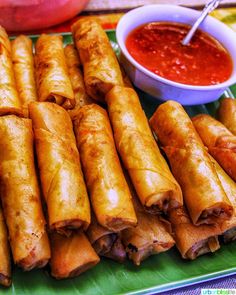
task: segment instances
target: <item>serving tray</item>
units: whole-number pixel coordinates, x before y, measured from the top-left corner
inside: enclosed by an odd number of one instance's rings
[[[222,245],[220,250],[214,253],[205,255],[198,258],[194,261],[187,261],[182,259],[176,248],[162,254],[151,256],[138,267],[128,261],[123,264],[116,263],[108,259],[102,258],[100,263],[92,269],[81,275],[77,278],[58,281],[50,277],[49,273],[50,269],[36,270],[28,272],[24,272],[16,267],[13,272],[13,283],[11,288],[7,289],[0,287],[0,294],[27,295],[37,294],[38,295],[50,295],[54,294],[73,295],[99,294],[103,295],[124,294],[147,294],[163,292],[169,290],[229,275],[236,274],[236,241],[226,245]],[[149,118],[160,103],[141,91],[137,90],[143,107]],[[203,112],[215,115],[216,108],[218,107],[219,101],[213,103],[185,108],[190,116]],[[114,31],[108,31],[107,33],[112,43],[114,50],[118,50]],[[236,95],[236,84],[226,91],[224,95],[229,96]],[[72,42],[71,33],[63,34],[65,44]],[[33,41],[37,36],[32,36]]]

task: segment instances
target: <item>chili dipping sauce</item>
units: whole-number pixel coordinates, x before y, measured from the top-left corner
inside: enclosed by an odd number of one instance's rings
[[[231,76],[233,69],[233,65],[231,57],[226,49],[215,39],[206,33],[200,30],[197,31],[188,45],[184,46],[181,42],[191,28],[187,25],[177,23],[157,22],[153,22],[141,26],[133,30],[128,36],[126,40],[126,46],[128,51],[137,62],[152,72],[164,78],[184,84],[203,86],[219,84],[225,81]]]

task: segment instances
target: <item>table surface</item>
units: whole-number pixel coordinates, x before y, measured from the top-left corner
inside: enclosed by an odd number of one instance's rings
[[[90,0],[90,1],[86,8],[87,11],[93,11],[108,10],[121,9],[134,7],[147,4],[174,4],[178,5],[195,6],[201,6],[208,2],[207,0],[154,0],[104,0]],[[221,5],[236,5],[236,1],[234,0],[223,0]]]

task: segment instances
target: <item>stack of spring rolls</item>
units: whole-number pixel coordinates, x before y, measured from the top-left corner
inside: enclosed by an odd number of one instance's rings
[[[193,123],[183,108],[179,103],[173,101],[169,101],[159,106],[150,120],[150,124],[158,139],[169,161],[173,174],[180,185],[182,189],[184,200],[184,206],[176,210],[171,210],[168,217],[171,223],[176,244],[183,258],[193,259],[202,254],[215,251],[220,248],[218,236],[223,234],[227,240],[233,239],[232,230],[235,226],[235,192],[236,184],[225,172],[222,168],[209,154],[202,140],[201,134],[197,132],[196,123],[197,118],[193,118]],[[205,130],[208,130],[209,125],[205,125]],[[209,133],[207,138],[212,137]]]
[[[220,119],[231,131],[209,116],[197,116],[192,122],[180,104],[172,101],[163,104],[156,110],[149,123],[140,103],[139,99],[128,78],[120,66],[105,33],[99,23],[90,18],[80,18],[72,27],[74,43],[63,47],[63,37],[42,34],[36,42],[34,55],[32,42],[28,37],[20,35],[10,43],[4,28],[0,28],[0,201],[0,284],[8,287],[11,283],[11,252],[14,263],[26,271],[43,267],[49,263],[51,275],[57,279],[74,277],[96,265],[102,256],[122,263],[127,259],[138,265],[149,256],[169,250],[176,244],[183,258],[193,259],[202,254],[216,251],[220,247],[218,236],[222,235],[225,242],[236,239],[236,193],[234,155],[234,132],[236,125],[233,118],[225,122],[223,115],[225,111],[220,109]],[[231,109],[227,103],[222,103],[221,108]],[[153,135],[153,131],[156,135],[161,151]],[[170,165],[165,160],[163,150]]]
[[[1,49],[0,58],[1,65],[0,86],[0,134],[2,139],[0,146],[0,192],[1,196],[0,251],[1,258],[0,281],[2,285],[9,286],[11,282],[11,275],[10,248],[14,262],[24,270],[28,271],[34,268],[42,268],[50,261],[52,275],[57,279],[75,276],[90,268],[99,262],[99,258],[89,241],[84,232],[88,227],[91,219],[89,201],[82,171],[72,123],[68,110],[78,106],[79,90],[74,91],[64,53],[62,37],[43,35],[37,40],[35,55],[33,55],[32,41],[28,37],[21,35],[10,43],[5,31],[1,26],[0,31],[0,45]],[[71,61],[71,67],[77,66]],[[80,88],[85,88],[83,82]]]

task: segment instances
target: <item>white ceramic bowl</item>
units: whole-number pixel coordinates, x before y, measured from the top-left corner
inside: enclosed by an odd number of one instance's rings
[[[179,102],[184,105],[194,105],[207,103],[218,99],[227,87],[235,83],[236,83],[236,33],[226,25],[210,16],[206,18],[199,28],[212,36],[216,39],[227,49],[231,56],[233,61],[233,71],[231,77],[224,82],[216,85],[204,86],[195,86],[178,83],[159,76],[151,72],[138,63],[129,53],[126,47],[125,43],[127,36],[132,30],[141,25],[146,23],[158,21],[164,21],[182,23],[192,25],[201,12],[195,10],[173,5],[147,5],[130,11],[123,16],[119,22],[116,31],[116,35],[119,46],[121,50],[121,55],[120,60],[134,85],[151,95],[163,101],[171,99]]]

